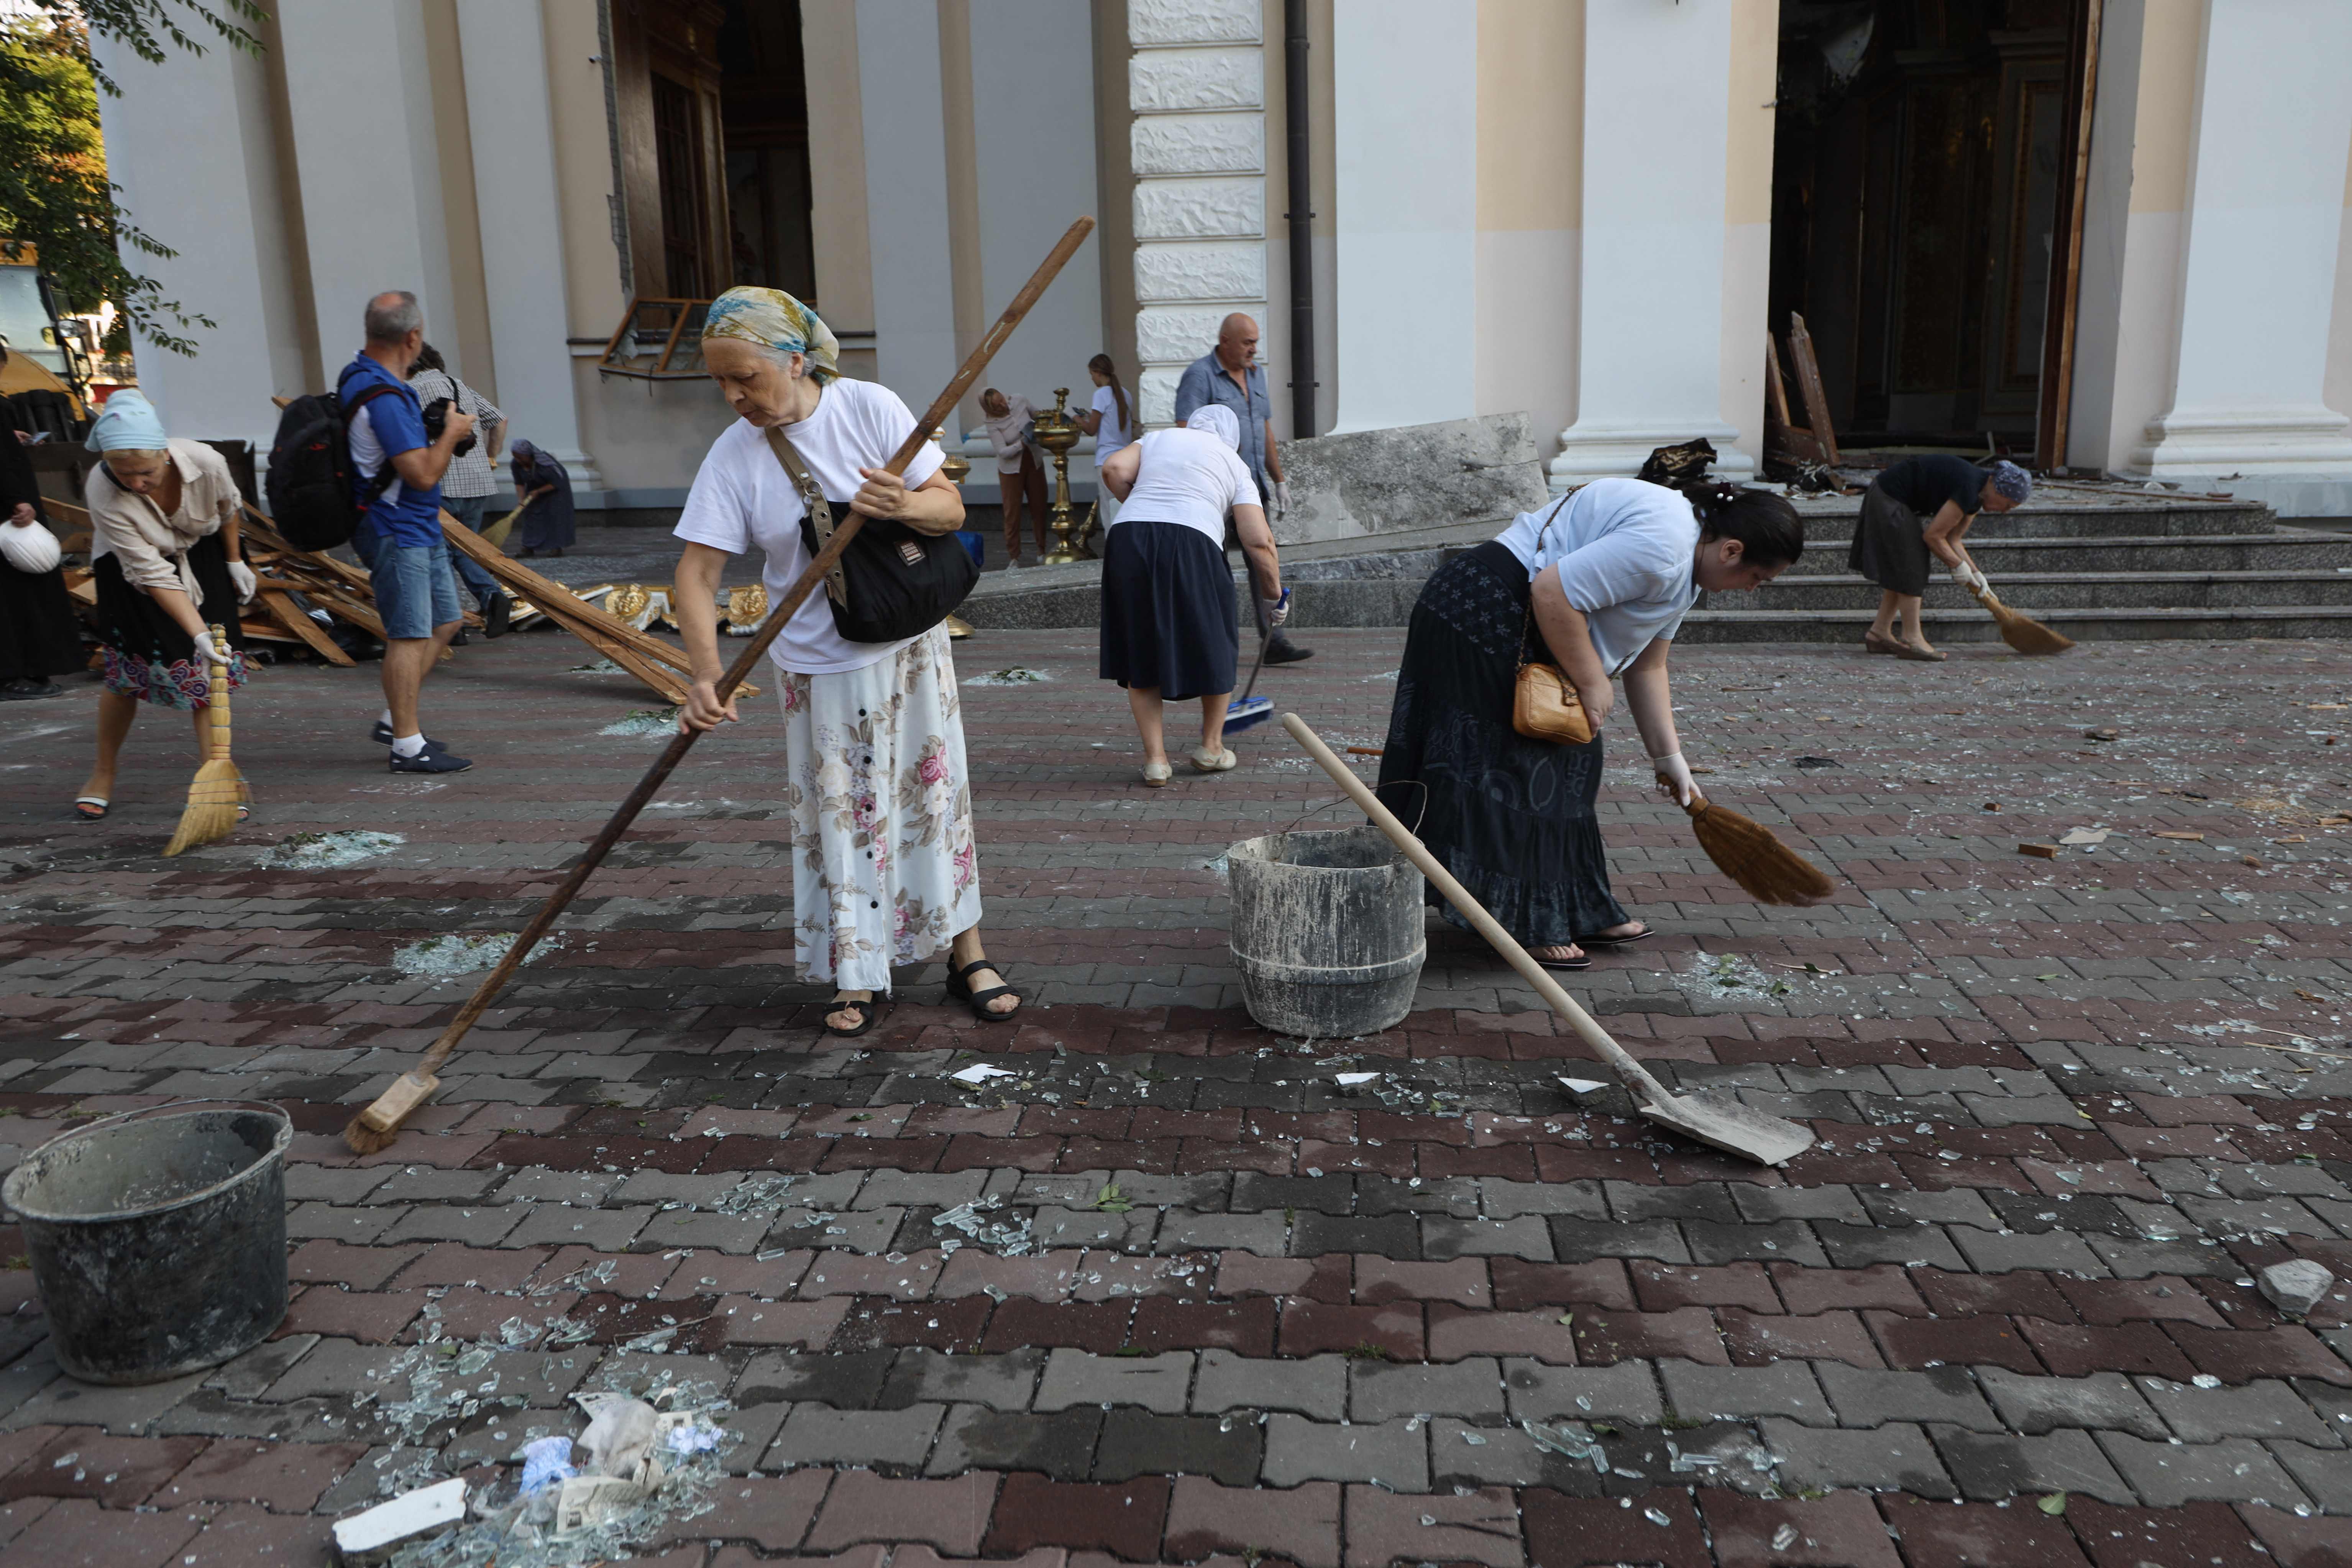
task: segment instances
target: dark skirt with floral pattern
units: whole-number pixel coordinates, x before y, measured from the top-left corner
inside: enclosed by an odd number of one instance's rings
[[[1433,855],[1524,946],[1560,946],[1629,921],[1612,893],[1594,807],[1602,771],[1602,742],[1562,746],[1522,738],[1512,727],[1513,698],[1530,590],[1526,570],[1506,546],[1492,542],[1449,561],[1428,581],[1412,611],[1380,772],[1379,794],[1419,835]],[[1455,926],[1468,925],[1433,888],[1427,896]]]
[[[194,640],[150,595],[128,582],[116,557],[109,553],[93,562],[93,579],[106,689],[145,702],[188,711],[205,708],[210,670],[195,659]],[[228,573],[225,549],[218,535],[198,540],[187,552],[202,597],[197,610],[207,625],[222,625],[236,653],[227,680],[232,691],[245,684],[247,669],[236,592]]]

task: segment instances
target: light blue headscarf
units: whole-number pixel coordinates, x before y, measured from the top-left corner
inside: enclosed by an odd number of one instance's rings
[[[134,389],[126,388],[113,393],[94,422],[85,443],[87,449],[103,454],[117,449],[156,451],[167,449],[167,437],[159,415],[143,394]]]

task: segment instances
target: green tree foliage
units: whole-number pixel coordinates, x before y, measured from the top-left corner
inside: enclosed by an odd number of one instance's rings
[[[255,0],[221,0],[226,16],[196,0],[32,0],[31,7],[0,26],[0,239],[31,243],[69,308],[86,312],[110,300],[127,324],[161,347],[193,355],[196,345],[181,330],[215,325],[211,320],[162,296],[159,281],[135,268],[137,257],[170,258],[177,253],[130,221],[108,176],[98,106],[99,90],[119,96],[120,89],[90,55],[90,37],[107,38],[150,63],[163,63],[173,47],[202,54],[206,30],[236,48],[257,51],[260,43],[241,23],[267,17]]]

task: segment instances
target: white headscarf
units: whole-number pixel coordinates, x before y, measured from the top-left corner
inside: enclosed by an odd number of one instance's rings
[[[1186,420],[1186,428],[1211,433],[1223,440],[1229,447],[1239,451],[1240,424],[1237,416],[1232,409],[1221,404],[1209,403],[1196,409]]]

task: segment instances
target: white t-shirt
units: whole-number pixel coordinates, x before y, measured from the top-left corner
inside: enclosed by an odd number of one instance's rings
[[[777,604],[811,562],[800,529],[807,508],[761,429],[738,419],[719,437],[701,465],[673,535],[739,555],[755,544],[764,552],[763,579],[772,604]],[[805,420],[782,427],[801,461],[835,507],[850,500],[863,481],[859,468],[881,468],[916,426],[912,413],[894,393],[878,384],[839,378],[824,384],[816,410]],[[820,584],[772,644],[771,658],[784,671],[823,675],[860,668],[891,655],[913,638],[884,644],[849,642],[837,632],[827,596]],[[929,479],[944,460],[937,444],[927,444],[908,466],[903,479],[910,489]],[[942,535],[933,547],[961,549],[961,542]]]
[[[1237,504],[1259,505],[1258,492],[1248,469],[1237,453],[1222,439],[1206,432],[1179,427],[1147,433],[1139,444],[1139,470],[1129,498],[1119,506],[1116,525],[1150,521],[1173,522],[1198,529],[1223,547],[1226,514]]]
[[[362,480],[373,480],[386,459],[381,440],[374,428],[371,405],[362,405],[352,417],[348,427],[348,443],[355,473]],[[404,493],[404,482],[395,478],[387,482],[382,494],[383,502],[388,509],[397,504]]]
[[[1595,649],[1612,675],[1621,674],[1654,639],[1671,639],[1697,595],[1694,556],[1701,531],[1688,500],[1676,490],[1636,479],[1613,478],[1591,481],[1560,503],[1519,515],[1499,538],[1534,577],[1555,566],[1568,604],[1586,616]]]
[[[1091,405],[1092,410],[1102,417],[1096,434],[1095,460],[1098,465],[1134,439],[1130,426],[1118,421],[1117,395],[1113,388],[1106,386],[1095,389]]]

